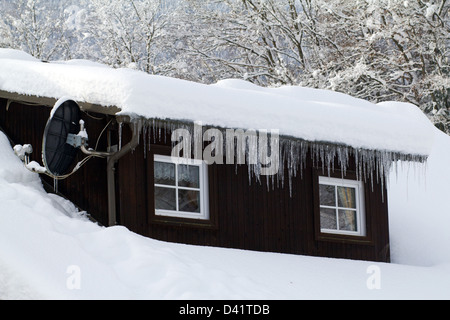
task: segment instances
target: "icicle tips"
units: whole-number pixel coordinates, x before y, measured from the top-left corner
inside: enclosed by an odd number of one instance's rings
[[[186,128],[178,128],[172,131],[171,138],[172,142],[176,143],[172,149],[172,157],[178,157],[190,158],[192,154],[195,159],[199,159],[204,161],[208,164],[224,164],[224,159],[226,164],[247,164],[258,168],[258,175],[274,175],[278,173],[279,165],[279,130],[275,129],[270,129],[270,139],[268,130],[258,130],[250,129],[246,130],[238,129],[226,129],[224,134],[222,130],[215,128],[211,128],[204,130],[201,122],[195,122],[194,127],[193,136]],[[205,142],[210,143],[203,148]]]
[[[358,180],[371,181],[372,187],[375,182],[383,185],[387,179],[392,167],[396,165],[398,161],[406,161],[416,163],[422,163],[426,162],[427,157],[423,155],[414,155],[384,150],[372,150],[320,141],[308,141],[298,138],[280,135],[280,129],[237,129],[210,127],[199,122],[152,119],[139,119],[139,127],[140,133],[145,134],[144,141],[147,145],[144,149],[150,149],[150,144],[169,143],[168,138],[172,146],[171,155],[178,158],[193,159],[199,159],[208,164],[222,164],[247,165],[250,180],[254,178],[261,183],[261,176],[269,177],[273,184],[280,183],[284,186],[286,177],[291,190],[294,177],[299,173],[303,176],[304,169],[308,167],[308,161],[315,168],[321,168],[324,175],[339,170],[344,177],[348,171],[355,171]]]

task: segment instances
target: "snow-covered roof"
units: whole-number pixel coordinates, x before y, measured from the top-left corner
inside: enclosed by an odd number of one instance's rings
[[[313,142],[330,143],[371,150],[380,150],[415,155],[428,155],[431,149],[433,140],[433,125],[417,106],[408,103],[390,102],[375,104],[337,92],[294,86],[271,88],[260,87],[242,80],[224,80],[212,85],[208,85],[177,79],[153,75],[130,69],[114,69],[100,64],[82,60],[62,61],[44,63],[20,51],[8,49],[0,49],[0,91],[33,96],[58,99],[67,95],[78,101],[104,106],[106,111],[110,107],[120,108],[117,114],[143,118],[193,122],[200,121],[205,125],[224,128],[261,129],[279,129],[280,135]]]

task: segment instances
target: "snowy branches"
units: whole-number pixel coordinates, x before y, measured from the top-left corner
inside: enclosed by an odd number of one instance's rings
[[[97,0],[91,2],[93,7],[94,23],[89,26],[91,33],[96,35],[96,40],[101,51],[104,62],[115,67],[132,67],[153,74],[159,74],[161,69],[165,68],[165,61],[163,52],[167,52],[169,45],[164,41],[164,37],[169,20],[169,11],[164,11],[162,5],[162,1],[156,1],[144,0],[140,1],[130,0],[115,1]]]
[[[190,44],[193,53],[213,70],[219,70],[215,77],[235,77],[247,79],[261,85],[275,86],[285,84],[310,86],[335,90],[375,102],[390,100],[406,101],[420,106],[441,129],[450,134],[449,50],[450,38],[450,2],[446,0],[425,1],[321,0],[211,0],[196,2],[195,21],[208,26],[209,32],[193,39]]]
[[[115,67],[131,67],[153,74],[165,75],[207,83],[215,82],[224,78],[242,78],[263,86],[300,85],[336,90],[375,102],[390,100],[406,101],[419,105],[439,128],[450,134],[450,0],[200,0],[120,0],[116,1],[96,0],[91,1],[79,0],[20,0],[14,5],[4,1],[6,16],[0,23],[0,46],[16,46],[42,59],[57,58],[86,58],[100,61]]]
[[[55,13],[54,20],[51,20],[46,13],[49,11],[49,3],[43,0],[20,0],[10,4],[10,10],[4,10],[3,20],[0,24],[0,34],[3,34],[3,42],[2,46],[9,46],[18,47],[34,56],[43,60],[47,60],[65,54],[66,44],[63,32],[63,18],[59,13]]]
[[[342,91],[374,101],[393,100],[407,101],[419,105],[433,120],[437,120],[434,114],[439,113],[448,117],[450,108],[449,84],[449,15],[449,4],[446,0],[429,2],[415,1],[361,1],[350,10],[343,12],[344,4],[329,10],[338,17],[351,11],[352,19],[336,19],[342,22],[341,29],[336,29],[339,34],[343,34],[345,28],[353,40],[349,45],[340,45],[340,50],[345,53],[345,59],[338,60],[337,68],[332,68],[326,76],[331,82],[331,88]],[[447,122],[439,122],[440,128],[450,132]]]

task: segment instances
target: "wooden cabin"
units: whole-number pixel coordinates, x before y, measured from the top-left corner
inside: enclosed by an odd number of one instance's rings
[[[386,187],[386,172],[382,172],[387,161],[410,160],[426,161],[425,153],[386,152],[356,148],[341,143],[309,141],[301,137],[280,134],[279,147],[282,160],[275,176],[257,174],[258,166],[224,160],[209,164],[200,158],[187,164],[171,156],[174,148],[173,131],[179,127],[190,129],[195,123],[182,115],[178,119],[121,113],[126,107],[78,98],[76,91],[66,93],[76,98],[82,110],[82,118],[89,134],[89,145],[99,150],[121,150],[120,156],[113,159],[96,157],[90,160],[79,170],[66,179],[58,181],[57,192],[70,200],[103,226],[119,224],[139,234],[159,240],[198,245],[327,257],[389,262],[388,197]],[[15,144],[30,143],[33,147],[32,160],[41,162],[42,136],[53,105],[63,95],[58,93],[53,96],[47,92],[40,93],[18,83],[24,78],[31,82],[26,72],[32,68],[27,63],[45,68],[52,64],[36,61],[27,61],[4,72],[16,72],[12,89],[0,81],[0,127]],[[54,186],[53,178],[42,175],[42,180],[51,192]],[[0,73],[7,68],[2,62],[0,51]],[[80,150],[77,161],[86,156]],[[84,81],[68,77],[68,82]],[[204,149],[211,141],[202,140]],[[292,159],[300,159],[293,166]],[[220,130],[225,133],[226,124]],[[32,81],[47,81],[43,78]]]

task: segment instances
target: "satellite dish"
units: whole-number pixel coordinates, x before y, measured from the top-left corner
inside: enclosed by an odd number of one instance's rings
[[[53,109],[45,127],[42,146],[42,156],[43,164],[51,175],[56,176],[61,176],[67,174],[71,166],[74,162],[78,149],[72,145],[67,143],[67,139],[70,134],[75,135],[79,132],[81,116],[80,108],[76,102],[72,100],[59,100]]]
[[[92,157],[107,157],[111,156],[116,152],[102,152],[86,148],[87,146],[88,135],[84,127],[84,122],[81,118],[81,110],[78,104],[74,100],[66,98],[61,98],[56,103],[51,112],[45,127],[42,144],[42,159],[44,168],[34,161],[30,161],[30,156],[32,149],[32,145],[16,145],[13,150],[19,158],[25,163],[25,167],[31,171],[45,174],[55,179],[64,179],[74,173]],[[87,156],[74,166],[75,158],[79,149]]]

